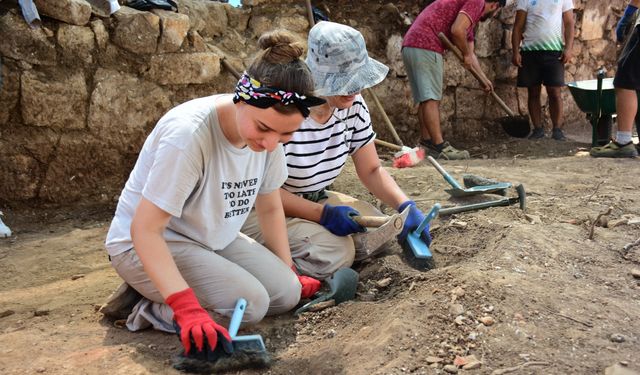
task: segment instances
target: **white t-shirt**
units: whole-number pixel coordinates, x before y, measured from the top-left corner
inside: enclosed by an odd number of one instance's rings
[[[563,34],[563,26],[562,13],[574,9],[573,0],[517,0],[517,4],[516,9],[527,12],[524,36],[521,47],[521,51],[562,51],[564,47]]]
[[[239,149],[231,145],[221,130],[214,104],[224,95],[217,95],[189,101],[176,107],[163,116],[145,142],[136,163],[122,192],[106,240],[106,247],[109,254],[113,256],[133,248],[130,227],[135,210],[143,197],[173,216],[163,236],[167,242],[179,242],[194,243],[211,250],[223,249],[235,239],[255,201],[257,194],[266,194],[280,188],[286,177],[286,169],[282,147],[278,147],[272,152],[253,152],[247,147]]]
[[[291,140],[284,145],[284,149],[288,172],[288,177],[282,188],[293,193],[310,193],[318,191],[330,185],[337,177],[343,168],[348,156],[352,155],[363,146],[373,141],[376,135],[372,128],[369,112],[362,96],[358,95],[351,107],[341,110],[335,109],[331,118],[324,124],[320,124],[310,117],[305,120],[299,130],[295,132]]]

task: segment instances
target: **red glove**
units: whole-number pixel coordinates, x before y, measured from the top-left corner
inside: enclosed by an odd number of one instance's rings
[[[311,298],[319,290],[321,286],[321,282],[314,278],[307,276],[300,275],[294,264],[291,268],[297,276],[299,281],[302,286],[301,293],[301,298],[305,299],[306,298]]]
[[[234,351],[231,342],[231,338],[227,330],[223,327],[217,324],[201,306],[191,288],[188,288],[182,291],[177,292],[167,297],[166,302],[173,310],[174,314],[174,320],[177,326],[180,339],[185,350],[185,355],[189,355],[192,350],[192,341],[194,342],[198,352],[201,352],[206,349],[214,351],[218,343],[218,336],[227,341],[221,343],[226,352]]]

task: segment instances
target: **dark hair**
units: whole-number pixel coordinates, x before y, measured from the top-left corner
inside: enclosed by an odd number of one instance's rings
[[[265,85],[276,88],[309,96],[313,95],[314,85],[313,79],[310,71],[306,64],[301,58],[304,52],[304,44],[287,31],[281,30],[275,30],[261,36],[258,41],[261,50],[254,59],[247,72],[250,76]],[[282,114],[291,114],[298,110],[296,106],[287,106],[279,103],[271,107]]]
[[[501,7],[504,7],[506,4],[506,0],[484,0],[487,2],[492,2],[496,3],[495,2],[499,3],[500,8]]]

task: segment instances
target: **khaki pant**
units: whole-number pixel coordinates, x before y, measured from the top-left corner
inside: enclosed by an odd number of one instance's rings
[[[304,219],[288,217],[287,222],[288,239],[293,259],[301,273],[323,280],[329,277],[340,267],[349,267],[353,264],[355,253],[355,246],[353,242],[358,243],[356,234],[349,236],[336,236],[319,224]],[[380,211],[368,203],[338,192],[326,191],[328,198],[318,203],[350,206],[358,210],[361,215],[374,216],[384,216]],[[241,231],[260,243],[265,243],[259,225],[257,215],[253,209]]]
[[[180,272],[187,283],[194,291],[203,308],[227,316],[231,316],[238,298],[243,297],[248,302],[243,321],[253,323],[260,321],[264,316],[282,313],[291,310],[300,300],[301,287],[295,275],[288,266],[266,248],[240,232],[238,237],[224,249],[219,251],[211,251],[194,244],[180,243],[168,243],[169,249]],[[144,318],[157,328],[154,318],[166,327],[171,327],[172,313],[157,289],[148,277],[136,252],[134,249],[112,257],[112,264],[123,280],[150,301],[145,308],[148,314],[153,315],[152,319]],[[129,321],[136,321],[136,314],[144,314],[140,307],[129,317]],[[138,329],[144,327],[137,324]]]

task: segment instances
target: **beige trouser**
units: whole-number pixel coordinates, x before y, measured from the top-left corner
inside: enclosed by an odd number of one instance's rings
[[[349,236],[336,236],[319,224],[305,219],[287,217],[287,223],[288,237],[293,259],[301,273],[323,280],[329,277],[340,267],[350,267],[354,261],[355,253],[355,244],[359,242],[353,238],[361,234],[356,234]],[[384,216],[375,207],[368,203],[338,192],[326,191],[328,199],[318,202],[322,204],[341,205],[350,206],[358,210],[361,215],[376,216]],[[253,209],[241,230],[241,232],[264,244],[264,238],[260,229],[256,212]]]
[[[238,298],[242,297],[248,301],[243,321],[253,323],[260,321],[264,316],[286,312],[296,306],[300,299],[301,287],[296,276],[287,265],[266,248],[240,232],[238,237],[223,250],[211,251],[194,244],[184,243],[168,243],[169,249],[180,272],[187,283],[194,291],[203,308],[227,316],[231,316]],[[112,257],[112,264],[124,281],[157,306],[153,306],[153,317],[171,326],[172,312],[146,273],[134,249]]]

